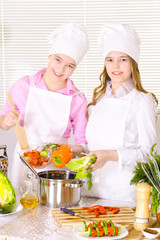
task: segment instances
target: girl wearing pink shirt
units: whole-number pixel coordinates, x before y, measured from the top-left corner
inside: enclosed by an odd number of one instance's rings
[[[49,55],[47,68],[42,69],[32,76],[25,76],[15,83],[10,90],[17,113],[11,112],[8,100],[0,113],[0,128],[5,130],[9,129],[15,125],[15,120],[20,114],[20,122],[25,128],[30,147],[33,149],[40,145],[44,145],[51,142],[54,143],[67,143],[72,127],[75,140],[75,145],[71,145],[70,147],[74,154],[78,156],[82,151],[83,153],[86,144],[85,131],[87,121],[85,115],[87,101],[85,97],[74,85],[70,78],[76,67],[85,54],[88,48],[88,41],[87,36],[84,30],[80,25],[71,23],[60,26],[49,35],[49,41],[52,45]],[[24,178],[28,169],[26,167],[21,161],[17,155],[17,153],[20,149],[19,144],[17,143],[12,164],[8,173],[10,179],[14,187],[19,187],[19,185]],[[45,170],[51,170],[55,168],[53,164],[48,165],[44,163]]]

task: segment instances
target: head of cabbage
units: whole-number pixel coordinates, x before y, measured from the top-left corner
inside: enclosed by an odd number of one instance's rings
[[[4,213],[9,213],[13,210],[12,209],[16,202],[16,196],[15,191],[10,181],[4,173],[0,172],[0,213],[6,214]]]

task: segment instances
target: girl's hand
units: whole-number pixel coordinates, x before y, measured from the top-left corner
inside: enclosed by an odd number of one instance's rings
[[[39,166],[32,166],[37,169],[41,169],[46,167],[50,164],[52,163],[50,156],[47,161],[41,164],[43,165]]]
[[[5,116],[1,117],[1,127],[3,130],[7,130],[16,125],[16,120],[18,117],[20,113],[20,112],[15,113],[12,111],[11,111]]]
[[[42,169],[51,164],[52,162],[50,157],[48,160],[49,161],[44,162],[41,166],[34,166],[35,169]]]
[[[77,157],[75,156],[82,157],[81,153],[85,151],[84,150],[82,146],[78,145],[68,145],[73,154],[73,158]]]
[[[97,156],[97,160],[96,161],[92,166],[92,170],[94,171],[99,168],[101,168],[105,165],[107,161],[118,161],[118,154],[116,150],[96,150],[98,151],[93,151],[88,154],[87,156],[97,155],[95,156]]]

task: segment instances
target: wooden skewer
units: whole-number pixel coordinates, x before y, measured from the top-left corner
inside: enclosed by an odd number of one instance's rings
[[[59,221],[59,225],[62,227],[71,227],[75,226],[75,223],[77,225],[78,224],[82,225],[82,223],[84,220],[79,221],[81,220],[74,222],[68,222],[70,221],[62,222],[64,221],[60,222]],[[121,224],[125,223],[130,224],[128,223],[133,223],[134,220],[133,219],[129,220],[128,219],[126,220],[121,221],[123,220],[117,220],[115,221],[114,219],[114,223]],[[88,222],[90,221],[85,221]]]

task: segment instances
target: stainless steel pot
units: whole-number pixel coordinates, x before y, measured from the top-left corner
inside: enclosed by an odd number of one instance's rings
[[[83,182],[79,179],[75,179],[76,172],[66,171],[60,171],[52,170],[54,171],[49,171],[39,172],[38,175],[39,175],[38,182],[38,196],[41,204],[46,206],[53,207],[60,207],[62,206],[67,207],[72,206],[78,204],[81,198],[81,188],[83,184]]]
[[[45,171],[37,173],[33,167],[27,162],[23,156],[19,155],[21,159],[34,174],[36,177],[38,181],[38,196],[40,204],[50,207],[68,207],[73,206],[78,204],[81,198],[81,186],[82,188],[84,182],[83,181],[79,179],[75,179],[76,173],[71,171],[59,171],[55,170],[49,171]]]

